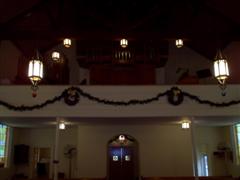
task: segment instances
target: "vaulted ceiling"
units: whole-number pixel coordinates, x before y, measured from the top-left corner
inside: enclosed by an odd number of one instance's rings
[[[205,56],[211,58],[215,55],[216,49],[226,46],[229,42],[239,39],[239,32],[240,14],[238,10],[240,2],[236,1],[214,0],[196,0],[192,1],[188,0],[177,1],[171,0],[165,1],[147,0],[149,1],[125,0],[118,1],[114,0],[99,1],[95,0],[82,1],[66,0],[28,0],[24,1],[8,0],[1,1],[0,12],[0,39],[5,39],[12,40],[15,44],[24,54],[28,55],[37,46],[43,51],[47,50],[60,42],[65,37],[70,37],[77,40],[80,47],[96,48],[97,47],[108,47],[118,43],[122,37],[126,37],[136,47],[140,48],[153,44],[160,47],[167,47],[169,41],[179,37],[184,39],[186,45]]]

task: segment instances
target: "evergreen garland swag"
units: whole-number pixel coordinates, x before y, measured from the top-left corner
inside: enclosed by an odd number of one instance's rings
[[[30,106],[23,105],[19,106],[13,105],[1,100],[0,101],[0,106],[6,107],[7,109],[15,111],[32,111],[37,109],[41,109],[47,106],[55,103],[62,100],[63,99],[66,104],[70,106],[73,106],[79,103],[80,99],[80,97],[82,98],[86,98],[91,101],[94,101],[98,103],[109,105],[119,106],[142,105],[151,103],[158,100],[163,97],[166,96],[169,103],[170,104],[176,106],[181,105],[184,100],[185,96],[186,97],[200,104],[212,106],[217,107],[225,107],[235,105],[240,103],[240,100],[235,100],[227,102],[217,103],[219,102],[213,102],[209,100],[203,100],[199,97],[189,93],[183,91],[177,87],[172,87],[171,89],[164,91],[166,92],[159,93],[155,96],[150,98],[140,100],[136,99],[131,99],[127,101],[118,101],[105,99],[94,96],[89,93],[83,91],[81,88],[77,87],[71,87],[66,89],[61,93],[61,94],[54,97],[45,101],[40,104],[37,104]]]

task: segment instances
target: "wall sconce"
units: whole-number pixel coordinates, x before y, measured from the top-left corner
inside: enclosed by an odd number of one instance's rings
[[[126,39],[121,39],[120,42],[121,47],[126,48],[128,45],[128,40]]]
[[[177,46],[175,47],[180,48],[183,46],[183,40],[181,39],[176,39],[176,43],[175,41],[176,45]]]
[[[71,45],[71,39],[67,38],[66,37],[63,41],[63,45],[67,48],[69,48]]]
[[[119,135],[119,138],[118,138],[120,142],[126,141],[125,140],[125,136],[123,135]]]
[[[59,128],[60,130],[64,130],[66,127],[65,123],[66,122],[63,121],[59,122]]]
[[[189,129],[190,127],[190,123],[192,123],[188,120],[183,120],[181,123],[182,130],[183,129]]]
[[[226,81],[229,76],[229,72],[228,65],[226,58],[223,56],[221,51],[219,50],[216,55],[214,63],[214,75],[215,77],[218,81],[223,92],[222,93],[223,97],[225,94],[225,92],[224,91],[226,87]]]

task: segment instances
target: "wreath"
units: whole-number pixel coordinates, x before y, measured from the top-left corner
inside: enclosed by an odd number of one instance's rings
[[[68,105],[72,106],[77,104],[79,101],[79,95],[75,89],[69,89],[66,94],[64,98],[64,102]]]
[[[182,103],[184,99],[183,93],[182,92],[179,88],[175,87],[174,87],[168,92],[167,97],[168,95],[168,102],[171,104],[176,106]]]

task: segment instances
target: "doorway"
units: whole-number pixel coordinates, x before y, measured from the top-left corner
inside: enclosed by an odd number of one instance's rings
[[[50,173],[50,167],[51,149],[49,148],[44,148],[34,147],[33,150],[33,174],[33,178],[48,178]]]
[[[138,144],[136,140],[131,136],[124,134],[119,134],[121,135],[114,136],[108,143],[108,172],[107,172],[109,180],[131,180],[138,179],[139,173],[138,152]]]

